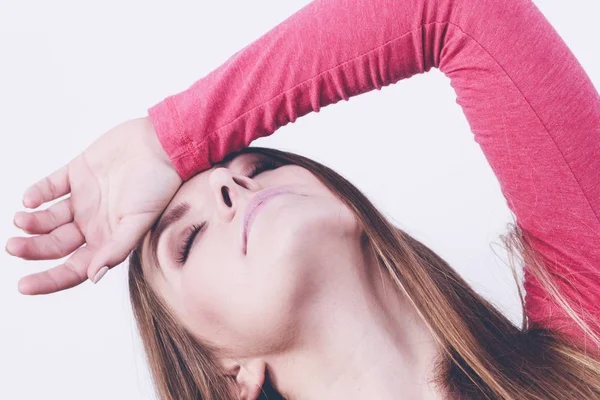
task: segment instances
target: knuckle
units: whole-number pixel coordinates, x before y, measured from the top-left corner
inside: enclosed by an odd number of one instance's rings
[[[77,267],[71,260],[67,260],[64,264],[65,268],[67,269],[77,276],[81,279],[87,278],[87,277],[84,271],[80,271]]]
[[[59,238],[57,238],[54,234],[50,234],[50,238],[51,238],[50,242],[48,244],[48,251],[53,255],[59,256],[62,255],[63,249],[63,247],[61,243]]]
[[[49,210],[45,212],[47,213],[47,217],[50,227],[57,227],[58,225],[58,223],[56,215],[54,211],[55,210]]]
[[[46,177],[44,180],[47,188],[52,197],[56,197],[55,196],[57,192],[56,187],[50,178],[51,177]]]

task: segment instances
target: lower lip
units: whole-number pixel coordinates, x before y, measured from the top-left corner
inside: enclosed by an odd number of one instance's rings
[[[262,210],[267,203],[274,198],[282,194],[288,193],[290,192],[284,191],[282,192],[278,192],[271,195],[262,200],[252,213],[252,215],[249,220],[247,226],[244,237],[243,246],[243,253],[246,254],[247,252],[247,243],[250,231],[253,223],[258,215]]]

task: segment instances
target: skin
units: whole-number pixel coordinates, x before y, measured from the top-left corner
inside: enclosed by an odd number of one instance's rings
[[[361,398],[394,399],[435,399],[443,398],[427,380],[431,378],[431,368],[438,351],[432,337],[407,300],[397,291],[387,274],[381,274],[370,248],[360,244],[361,229],[349,209],[305,168],[294,165],[284,165],[261,173],[252,178],[247,177],[253,163],[266,156],[242,153],[226,167],[216,166],[200,173],[183,184],[167,208],[166,212],[183,200],[192,205],[187,215],[164,232],[158,250],[159,268],[150,262],[149,234],[144,238],[143,265],[145,275],[153,288],[189,331],[202,342],[211,344],[222,351],[221,362],[230,375],[235,377],[244,399],[257,399],[267,370],[279,392],[291,399],[357,399]],[[242,252],[242,217],[250,199],[256,192],[271,187],[286,187],[294,192],[273,198],[259,213],[249,233],[247,253]],[[198,234],[187,261],[182,267],[175,260],[188,228],[206,221],[208,225]],[[222,193],[223,186],[227,188],[232,205],[228,207]]]
[[[34,209],[63,196],[70,195],[44,209],[27,212],[20,211],[15,214],[14,223],[16,227],[33,236],[9,238],[5,250],[10,254],[26,260],[52,260],[68,257],[65,261],[51,268],[21,278],[18,287],[20,292],[27,295],[48,294],[71,288],[89,279],[97,284],[100,270],[120,265],[137,245],[176,193],[182,182],[169,157],[162,147],[148,117],[143,117],[124,122],[104,133],[84,151],[64,166],[27,188],[23,196],[23,207]]]

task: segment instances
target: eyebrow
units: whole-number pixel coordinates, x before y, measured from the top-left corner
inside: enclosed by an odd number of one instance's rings
[[[187,214],[191,207],[189,203],[183,201],[162,216],[157,223],[153,225],[150,231],[150,246],[152,257],[156,268],[162,272],[158,258],[157,252],[161,236],[169,227],[183,218]]]
[[[191,207],[189,203],[182,201],[160,217],[158,221],[150,228],[150,244],[151,254],[154,265],[162,274],[162,270],[158,258],[158,248],[162,234],[172,225],[182,219],[187,214]],[[224,167],[228,167],[235,158],[233,153],[226,157],[220,162],[214,164],[211,168]]]

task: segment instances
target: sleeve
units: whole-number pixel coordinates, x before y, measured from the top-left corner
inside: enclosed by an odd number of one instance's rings
[[[308,113],[350,97],[389,85],[437,67],[449,78],[474,136],[499,181],[502,192],[521,229],[531,240],[531,246],[544,262],[544,267],[577,312],[600,334],[600,148],[600,97],[580,64],[561,38],[531,0],[317,0],[307,5],[258,39],[235,54],[222,65],[181,93],[169,97],[147,110],[160,141],[182,178],[186,180],[239,149]],[[525,266],[525,311],[530,323],[581,336],[572,322],[549,297]],[[373,143],[373,150],[385,144]]]

